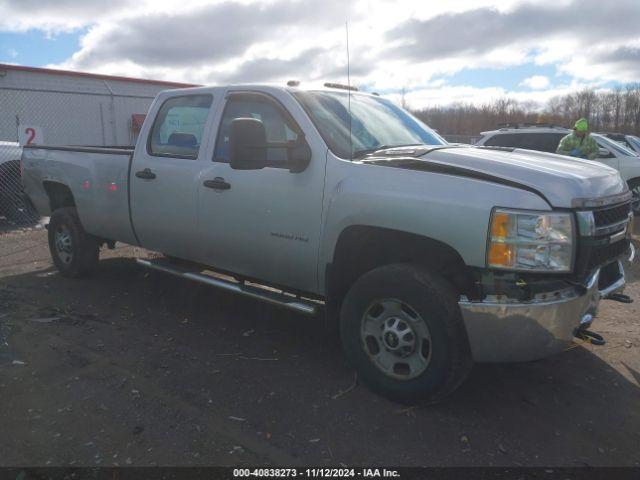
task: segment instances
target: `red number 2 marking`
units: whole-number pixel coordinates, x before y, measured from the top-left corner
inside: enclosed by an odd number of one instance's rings
[[[36,135],[36,132],[34,128],[30,127],[29,127],[25,129],[25,132],[28,136],[26,144],[31,144],[33,141]]]

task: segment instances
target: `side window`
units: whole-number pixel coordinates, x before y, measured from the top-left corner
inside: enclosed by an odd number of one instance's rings
[[[298,129],[282,110],[270,100],[261,96],[249,94],[245,97],[232,98],[227,102],[219,128],[213,160],[217,162],[229,163],[229,135],[231,123],[236,118],[254,118],[262,121],[265,127],[267,142],[267,162],[268,166],[288,168],[287,161],[287,150],[283,148],[283,144],[296,141],[298,136]]]
[[[552,140],[551,139],[551,144],[553,148],[550,153],[554,153],[557,151],[560,141],[567,135],[564,133],[557,133],[555,134],[551,134]]]
[[[164,102],[159,110],[154,122],[148,144],[148,154],[156,156],[164,156],[195,159],[197,158],[203,134],[204,127],[212,101],[212,95],[190,95],[169,98]]]
[[[557,149],[559,142],[563,138],[564,134],[551,133],[539,133],[541,134],[529,135],[527,137],[535,137],[531,143],[531,146],[525,146],[522,148],[528,148],[534,150],[551,153],[555,153]]]
[[[520,148],[528,149],[537,151],[554,153],[557,149],[557,145],[561,137],[557,138],[557,134],[549,133],[530,133],[528,134],[524,134],[521,143]]]
[[[519,134],[497,134],[492,137],[485,142],[484,145],[489,146],[514,147],[519,147]]]

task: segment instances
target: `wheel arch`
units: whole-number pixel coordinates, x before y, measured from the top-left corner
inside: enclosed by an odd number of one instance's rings
[[[354,225],[346,228],[341,232],[334,248],[332,261],[326,264],[325,281],[325,295],[330,315],[339,311],[342,300],[353,283],[366,272],[381,266],[396,263],[410,263],[419,265],[432,272],[441,274],[457,289],[458,294],[472,292],[475,281],[471,270],[465,263],[461,255],[452,247],[443,242],[430,237],[387,228],[362,225]]]
[[[71,190],[67,185],[56,181],[43,181],[43,187],[49,199],[50,211],[53,213],[56,209],[68,207],[76,207],[75,199]]]

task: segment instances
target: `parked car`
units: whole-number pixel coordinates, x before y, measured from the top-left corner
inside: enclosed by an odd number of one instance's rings
[[[542,124],[537,125],[509,126],[492,131],[482,132],[482,136],[475,145],[484,146],[497,146],[519,148],[554,153],[561,139],[572,131],[565,128]],[[640,215],[640,158],[636,153],[604,135],[592,133],[592,135],[599,147],[598,161],[616,169],[627,183],[634,196],[633,209],[635,215]]]
[[[536,360],[567,349],[575,336],[599,343],[598,335],[587,330],[602,299],[625,301],[623,261],[634,257],[628,231],[631,195],[617,171],[599,163],[522,150],[450,146],[431,129],[386,99],[340,88],[311,90],[270,86],[233,86],[174,90],[160,93],[151,108],[134,149],[38,146],[26,147],[22,158],[26,191],[40,213],[51,216],[48,231],[50,252],[58,271],[69,278],[84,275],[97,266],[100,246],[122,242],[165,253],[165,258],[136,260],[142,266],[200,282],[312,316],[323,310],[326,321],[338,320],[343,350],[367,386],[397,401],[438,401],[453,391],[465,380],[473,362],[506,362]]]
[[[600,133],[603,135],[621,144],[625,147],[633,151],[637,154],[640,154],[640,137],[633,135],[628,135],[620,133]]]

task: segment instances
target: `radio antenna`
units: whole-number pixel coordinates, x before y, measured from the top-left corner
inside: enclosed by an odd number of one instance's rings
[[[345,22],[346,32],[346,42],[347,64],[347,73],[348,95],[348,102],[349,124],[349,132],[350,154],[350,160],[353,160],[353,152],[352,129],[352,119],[350,105],[351,94],[350,71],[350,66],[349,43],[349,38],[348,21]]]

